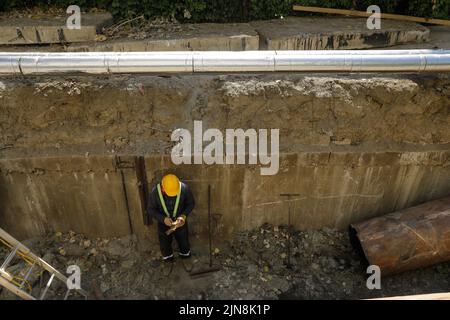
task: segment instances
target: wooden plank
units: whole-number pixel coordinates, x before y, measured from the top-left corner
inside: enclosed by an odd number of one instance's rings
[[[34,300],[36,299],[24,291],[20,289],[6,279],[1,276],[0,274],[0,286],[2,286],[21,298],[25,300]]]
[[[363,17],[369,17],[374,13],[368,13],[364,11],[351,10],[326,8],[305,6],[294,5],[293,8],[294,11],[298,11],[318,13],[335,14],[354,16]],[[450,26],[450,20],[438,19],[431,19],[419,17],[409,16],[404,15],[394,14],[381,13],[381,19],[388,19],[413,22],[433,24],[441,25]]]
[[[427,294],[415,295],[401,296],[387,297],[371,299],[369,300],[450,300],[450,292],[446,292],[448,293],[441,293]]]

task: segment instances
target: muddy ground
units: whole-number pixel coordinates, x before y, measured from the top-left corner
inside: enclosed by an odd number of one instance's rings
[[[109,239],[90,239],[80,234],[71,233],[63,234],[59,233],[27,240],[23,243],[63,272],[71,263],[80,266],[82,273],[82,286],[89,291],[91,300],[99,297],[93,294],[93,288],[97,287],[97,293],[107,299],[354,299],[448,291],[450,287],[450,262],[419,270],[412,271],[382,279],[382,290],[369,290],[366,286],[366,275],[360,259],[350,245],[347,234],[331,229],[325,229],[317,231],[295,231],[292,240],[292,269],[286,268],[287,256],[286,240],[287,236],[287,228],[265,225],[258,229],[235,234],[231,241],[214,242],[214,265],[221,265],[221,270],[202,277],[191,278],[185,270],[180,259],[176,260],[170,277],[163,275],[157,244],[148,252],[139,252],[134,236]],[[194,271],[208,266],[208,248],[203,240],[192,238]],[[65,290],[62,286],[56,286],[49,293],[49,299],[61,299]],[[39,295],[39,284],[44,282],[37,275],[33,277],[33,295]],[[8,271],[19,273],[26,265],[15,261]],[[4,289],[0,295],[0,299],[16,299]],[[70,299],[79,299],[78,295],[72,295]],[[3,257],[7,252],[1,252]]]

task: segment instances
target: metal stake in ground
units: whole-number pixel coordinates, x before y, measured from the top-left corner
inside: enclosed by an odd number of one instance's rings
[[[211,272],[215,272],[220,270],[220,267],[213,267],[212,252],[212,237],[211,222],[212,218],[211,207],[211,185],[208,185],[208,226],[209,248],[209,267],[205,269],[201,269],[190,273],[190,276],[196,276],[206,274]]]
[[[287,243],[287,262],[286,266],[289,270],[290,269],[292,268],[291,259],[291,240],[290,242],[291,236],[291,232],[292,228],[291,223],[291,197],[299,196],[301,194],[288,193],[284,193],[279,195],[282,197],[287,197],[288,203],[288,224]]]

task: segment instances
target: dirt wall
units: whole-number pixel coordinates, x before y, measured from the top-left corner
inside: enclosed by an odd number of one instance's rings
[[[83,154],[88,151],[98,154],[125,153],[165,153],[171,146],[169,135],[177,127],[192,129],[193,120],[202,120],[205,128],[217,128],[223,130],[227,128],[280,128],[280,152],[297,152],[325,147],[330,148],[337,146],[368,147],[383,150],[392,147],[441,145],[450,143],[450,79],[446,76],[390,76],[378,77],[369,75],[355,76],[296,75],[274,74],[237,76],[229,75],[104,77],[41,78],[4,78],[0,80],[0,146],[9,148],[1,150],[1,156],[46,154]]]

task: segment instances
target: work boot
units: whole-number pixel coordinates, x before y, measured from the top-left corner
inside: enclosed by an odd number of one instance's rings
[[[174,264],[174,259],[172,256],[171,258],[165,259],[163,261],[160,266],[163,276],[168,277],[172,272]]]
[[[193,267],[193,263],[192,261],[190,252],[187,254],[183,254],[179,253],[179,258],[180,256],[183,267],[187,273],[190,273],[192,271]]]

